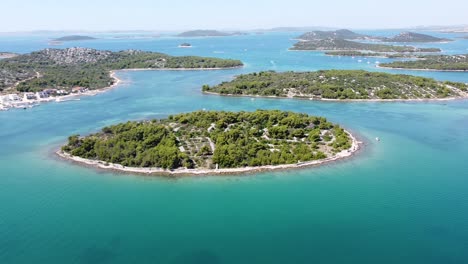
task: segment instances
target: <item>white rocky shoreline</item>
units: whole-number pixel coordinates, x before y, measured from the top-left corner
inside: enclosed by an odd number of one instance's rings
[[[324,159],[305,162],[301,162],[292,164],[274,165],[251,167],[216,169],[190,169],[182,168],[170,170],[159,168],[127,167],[119,164],[115,164],[97,160],[86,159],[72,155],[61,150],[54,152],[61,158],[82,165],[100,169],[126,173],[152,176],[191,176],[242,175],[267,171],[282,170],[297,169],[315,166],[318,166],[348,158],[356,154],[361,148],[362,142],[357,140],[349,131],[345,130],[352,140],[351,148],[342,151],[330,157]]]
[[[468,99],[468,93],[464,93],[463,96],[456,97],[436,98],[431,98],[409,99],[335,99],[323,98],[301,97],[290,97],[272,96],[250,95],[228,94],[223,94],[212,92],[203,91],[204,94],[211,95],[231,97],[241,97],[256,98],[279,99],[284,99],[307,100],[315,101],[336,102],[350,102],[350,103],[354,102],[358,103],[359,102],[424,102],[443,101],[464,100]]]

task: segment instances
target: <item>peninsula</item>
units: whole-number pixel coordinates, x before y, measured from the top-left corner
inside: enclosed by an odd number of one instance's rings
[[[95,166],[100,168],[147,174],[185,174],[189,175],[210,174],[235,174],[256,171],[305,167],[332,161],[352,155],[358,148],[358,143],[353,136],[338,125],[328,122],[325,118],[312,116],[305,114],[275,110],[258,110],[253,112],[199,111],[174,115],[165,119],[137,122],[128,122],[104,128],[100,132],[84,137],[77,135],[70,136],[67,143],[56,153],[63,157],[87,165]]]
[[[374,101],[442,99],[468,98],[468,85],[463,83],[447,82],[440,82],[433,79],[401,74],[397,75],[359,70],[323,70],[314,72],[263,72],[240,75],[233,80],[211,87],[205,84],[202,88],[204,93],[237,96],[252,96],[307,99],[327,100]]]
[[[422,56],[418,56],[419,60],[405,61],[397,61],[389,63],[384,63],[378,65],[381,67],[399,69],[426,70],[443,71],[468,71],[468,54],[462,54],[460,55],[444,55]]]
[[[202,70],[234,68],[243,66],[242,61],[236,60],[191,56],[172,56],[160,53],[135,50],[128,50],[116,52],[83,48],[68,48],[66,49],[47,49],[6,59],[0,60],[0,92],[5,95],[0,98],[3,108],[14,107],[18,104],[22,106],[26,103],[32,103],[66,95],[85,94],[89,91],[96,92],[116,84],[116,79],[110,72],[117,70],[139,69],[152,70]]]

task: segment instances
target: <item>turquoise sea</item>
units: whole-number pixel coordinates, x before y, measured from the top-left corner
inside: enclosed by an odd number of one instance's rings
[[[166,37],[151,39],[112,39],[105,35],[95,41],[68,43],[64,46],[83,46],[109,50],[140,49],[164,52],[175,55],[189,54],[241,59],[247,64],[244,69],[218,71],[156,72],[121,72],[117,75],[124,80],[122,85],[106,93],[76,101],[44,104],[31,109],[0,112],[0,264],[59,263],[172,263],[361,263],[468,263],[468,100],[418,103],[337,103],[300,100],[233,98],[200,94],[202,84],[213,84],[231,79],[236,74],[261,70],[298,71],[335,68],[376,70],[374,63],[385,59],[368,59],[328,57],[316,52],[287,52],[298,32],[230,37],[189,39],[192,49],[178,49],[177,45],[188,40]],[[72,134],[86,134],[94,132],[104,126],[124,121],[165,117],[170,114],[202,109],[224,110],[284,109],[324,116],[354,132],[365,142],[363,150],[353,158],[324,166],[301,170],[270,172],[244,176],[167,178],[119,174],[83,167],[57,159],[52,153]],[[12,35],[0,35],[0,51],[27,52],[48,47],[47,35]],[[468,73],[405,72],[445,80],[468,82]],[[468,40],[457,39],[453,42],[428,45],[440,47],[447,53],[467,53]],[[370,32],[385,35],[395,33],[388,31]]]

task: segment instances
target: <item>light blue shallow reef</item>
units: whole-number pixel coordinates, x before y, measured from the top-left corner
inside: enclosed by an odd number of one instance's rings
[[[94,41],[67,43],[66,46],[84,46],[109,50],[140,49],[165,52],[173,55],[190,54],[242,59],[246,64],[244,69],[199,72],[118,72],[123,84],[108,92],[76,101],[44,104],[31,109],[0,112],[0,263],[93,263],[308,263],[468,263],[468,101],[412,103],[357,103],[321,102],[304,100],[232,98],[200,94],[202,84],[213,84],[231,79],[236,74],[261,70],[311,70],[335,68],[376,70],[374,58],[358,62],[358,58],[328,57],[320,53],[287,51],[297,32],[217,38],[188,39],[194,48],[180,50],[177,45],[188,40],[166,37],[155,39],[112,39],[105,35]],[[203,109],[215,110],[281,109],[326,116],[331,121],[340,123],[365,142],[363,150],[353,158],[328,165],[300,170],[272,172],[236,177],[187,177],[178,179],[118,174],[83,167],[57,159],[53,153],[71,134],[87,134],[122,121],[165,117],[170,114]],[[0,35],[0,51],[28,52],[48,47],[48,36]],[[444,80],[468,82],[468,73],[405,72]],[[448,53],[467,53],[468,40],[458,39],[454,42],[424,46],[438,46]],[[370,32],[385,35],[395,32]]]

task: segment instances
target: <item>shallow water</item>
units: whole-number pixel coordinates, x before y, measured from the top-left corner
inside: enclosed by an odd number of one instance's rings
[[[296,33],[276,33],[272,34],[219,38],[190,39],[193,49],[177,49],[177,45],[187,40],[164,37],[159,39],[127,40],[102,39],[94,41],[67,44],[114,50],[133,48],[165,52],[176,55],[191,54],[238,58],[247,63],[244,69],[201,72],[121,72],[117,75],[124,80],[122,85],[106,93],[76,101],[44,104],[32,109],[0,112],[0,263],[333,263],[464,263],[468,258],[468,162],[468,101],[417,103],[347,103],[281,99],[259,99],[222,97],[200,94],[201,85],[225,81],[240,73],[262,70],[311,70],[331,68],[376,70],[372,64],[358,63],[356,59],[324,56],[320,53],[286,51]],[[363,151],[352,159],[310,169],[263,173],[241,177],[206,177],[176,178],[148,177],[118,174],[82,167],[56,159],[52,153],[71,134],[88,134],[104,126],[128,120],[166,117],[170,114],[202,109],[223,110],[283,109],[324,116],[354,132],[366,143]],[[0,36],[0,50],[24,52],[47,47],[47,38],[43,36]],[[468,73],[413,72],[418,75],[447,80],[468,82]],[[445,44],[434,44],[454,53],[466,52],[467,39]]]

